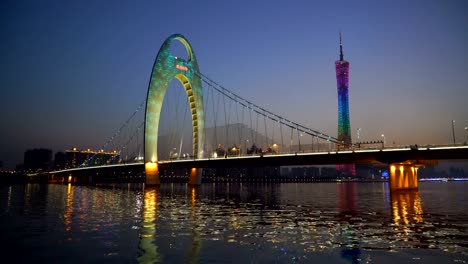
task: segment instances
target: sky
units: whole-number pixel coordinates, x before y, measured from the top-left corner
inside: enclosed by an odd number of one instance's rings
[[[339,57],[338,33],[342,31],[344,56],[350,63],[349,95],[351,127],[354,141],[357,128],[361,128],[361,140],[379,140],[384,133],[387,141],[399,144],[448,144],[452,142],[452,120],[455,120],[456,142],[467,141],[468,111],[468,96],[466,66],[468,55],[467,48],[468,2],[463,0],[325,1],[253,1],[249,0],[229,1],[212,0],[198,1],[56,1],[52,0],[34,1],[8,0],[0,2],[0,109],[2,116],[0,135],[0,158],[8,168],[23,162],[24,150],[35,148],[49,148],[55,152],[77,147],[100,146],[114,132],[145,97],[153,64],[160,46],[168,36],[179,32],[189,40],[197,57],[201,72],[238,94],[285,117],[332,135],[337,133],[337,94],[334,63]]]

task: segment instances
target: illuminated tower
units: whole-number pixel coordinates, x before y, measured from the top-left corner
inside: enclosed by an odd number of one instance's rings
[[[341,31],[340,34],[340,60],[335,62],[336,77],[337,81],[338,101],[338,139],[341,143],[338,148],[350,148],[352,144],[351,139],[351,133],[349,113],[348,87],[349,73],[349,62],[344,60],[341,37]],[[352,175],[356,175],[355,166],[354,164],[337,164],[336,167],[338,173],[349,176]]]
[[[351,138],[351,132],[349,114],[348,88],[349,72],[349,62],[344,59],[341,38],[341,32],[340,34],[340,60],[335,62],[336,77],[337,81],[338,99],[338,140],[342,143],[342,147],[348,148],[352,145]]]

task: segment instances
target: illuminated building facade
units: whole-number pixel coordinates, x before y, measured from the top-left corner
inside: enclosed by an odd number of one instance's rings
[[[73,149],[65,151],[65,168],[59,168],[62,169],[66,169],[75,168],[79,167],[83,165],[88,166],[96,166],[108,164],[116,164],[120,162],[120,156],[117,151],[109,152],[104,152],[104,150],[96,151],[90,149],[84,150],[78,150],[77,148],[73,148]]]
[[[46,149],[40,148],[42,149],[33,149],[27,150],[24,154],[24,169],[27,171],[33,172],[40,171],[47,171],[51,168],[52,162],[52,150],[48,149]]]
[[[351,137],[351,131],[349,113],[349,101],[348,97],[349,77],[349,62],[344,59],[341,37],[341,32],[340,35],[340,60],[335,62],[335,67],[337,84],[338,100],[338,139],[341,144],[340,148],[350,148],[352,144]],[[343,174],[350,175],[355,175],[355,167],[353,163],[348,165],[337,165],[336,167],[337,171]]]

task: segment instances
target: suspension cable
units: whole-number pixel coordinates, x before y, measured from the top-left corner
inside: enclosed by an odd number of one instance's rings
[[[247,100],[230,91],[203,74],[199,72],[194,73],[201,78],[203,82],[204,82],[217,91],[227,97],[239,103],[245,107],[247,107],[259,114],[266,115],[266,117],[274,121],[276,121],[280,119],[284,120],[284,125],[292,128],[296,128],[300,131],[307,134],[316,136],[323,139],[329,140],[333,142],[338,144],[342,144],[337,138],[333,137],[312,129],[306,127],[297,123],[284,118],[269,111],[259,106],[258,106]]]
[[[104,149],[120,134],[123,129],[127,126],[131,119],[133,119],[138,112],[142,109],[146,102],[146,100],[145,98],[134,111],[112,136],[107,140],[105,144],[103,144],[99,150],[103,150]],[[85,161],[83,163],[78,166],[81,167],[82,167],[88,164],[92,159],[96,157],[96,156],[99,151],[98,151],[95,153]]]

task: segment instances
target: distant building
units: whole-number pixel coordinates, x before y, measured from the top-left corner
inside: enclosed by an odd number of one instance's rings
[[[40,148],[42,149],[37,149],[27,150],[24,155],[24,170],[29,171],[35,172],[38,171],[47,171],[51,168],[52,162],[52,150],[48,149],[44,149]]]
[[[322,167],[320,173],[321,177],[326,178],[335,178],[337,177],[337,173],[336,168],[328,167]]]
[[[67,157],[65,153],[63,152],[57,152],[54,157],[54,169],[57,170],[65,169],[66,167],[67,161]]]
[[[339,171],[332,165],[322,165],[318,166],[285,166],[281,168],[281,176],[286,177],[300,179],[327,179],[331,178],[336,179],[342,178],[345,176],[352,176],[350,175],[344,175]]]
[[[359,178],[365,180],[375,180],[388,179],[389,176],[388,165],[365,164],[364,164],[356,164],[355,166],[356,174],[356,178]]]
[[[317,167],[309,166],[306,166],[302,167],[297,167],[283,168],[288,170],[282,170],[283,176],[287,176],[291,178],[316,178],[320,177],[320,169]]]
[[[66,160],[64,168],[68,169],[71,168],[76,168],[82,166],[96,166],[101,165],[122,163],[123,162],[120,158],[120,154],[115,151],[113,152],[95,151],[90,149],[84,150],[78,150],[77,148],[73,148],[73,149],[65,151],[65,158]]]

